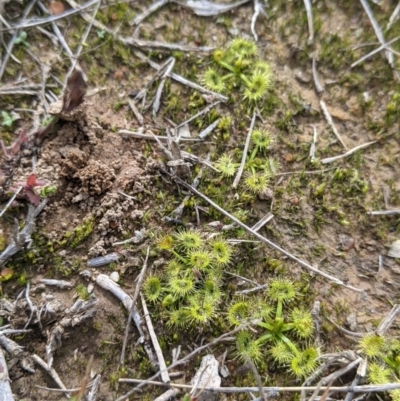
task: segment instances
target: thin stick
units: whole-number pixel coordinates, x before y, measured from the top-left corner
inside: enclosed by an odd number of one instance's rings
[[[46,362],[43,361],[38,355],[34,354],[33,353],[32,358],[36,364],[37,364],[48,373],[60,389],[64,390],[68,390],[67,389],[61,380],[57,373],[53,368],[49,368]]]
[[[84,43],[85,43],[93,25],[93,23],[95,19],[99,8],[101,3],[101,0],[99,0],[97,4],[93,11],[92,18],[85,30],[84,34],[82,36],[78,47],[75,53],[73,62],[66,76],[69,76],[75,68],[77,64],[78,59],[82,51]]]
[[[11,382],[9,378],[7,365],[2,348],[0,346],[0,368],[1,372],[0,379],[0,396],[1,400],[8,401],[14,401],[14,399],[11,388],[10,383]]]
[[[316,56],[314,51],[312,58],[312,72],[315,89],[318,95],[320,96],[324,91],[324,89],[319,80],[317,71],[316,66]]]
[[[318,137],[318,133],[316,127],[313,125],[309,125],[313,128],[314,132],[313,141],[310,148],[310,157],[312,164],[315,160],[316,145],[317,143]]]
[[[131,21],[130,21],[129,25],[133,26],[137,26],[138,25],[145,19],[150,15],[166,4],[171,0],[159,0],[151,5],[148,9],[141,14],[137,16]]]
[[[15,192],[8,202],[4,208],[0,213],[0,216],[1,218],[11,204],[15,199],[18,195],[22,189],[22,187],[19,187]]]
[[[310,0],[303,0],[305,5],[308,23],[309,35],[307,43],[309,45],[313,45],[314,39],[314,30],[313,23],[312,6]]]
[[[50,23],[67,17],[80,12],[85,9],[90,7],[101,0],[93,0],[88,2],[77,8],[73,8],[64,12],[64,13],[58,15],[54,15],[46,18],[29,20],[20,22],[19,24],[13,25],[9,28],[1,29],[1,31],[7,31],[17,29],[25,29],[31,27],[33,27]]]
[[[0,81],[4,73],[6,65],[12,53],[13,48],[15,43],[15,39],[16,39],[19,32],[17,29],[13,34],[6,47],[6,54],[5,54],[1,64],[0,71]],[[22,18],[26,18],[35,4],[37,0],[32,0],[27,6],[24,11]]]
[[[363,292],[364,290],[346,284],[342,281],[333,276],[319,270],[308,263],[298,258],[289,252],[274,243],[257,232],[253,231],[252,229],[235,217],[226,211],[206,196],[178,177],[177,176],[173,176],[165,170],[161,170],[168,175],[178,183],[188,189],[211,205],[217,210],[243,228],[262,242],[283,254],[309,270],[324,277],[337,284],[357,292]]]
[[[134,294],[132,298],[132,306],[127,320],[124,338],[120,359],[120,366],[123,366],[125,361],[125,355],[128,337],[130,327],[130,323],[133,317],[136,302],[139,295],[140,288],[144,278],[147,269],[147,265],[149,254],[149,248],[148,246],[145,260],[143,264],[142,269],[138,278]]]
[[[250,324],[244,324],[246,325],[241,325],[229,332],[224,334],[208,343],[202,346],[197,348],[190,353],[184,357],[176,361],[167,367],[167,370],[169,370],[185,363],[191,359],[192,357],[209,348],[215,345],[236,333],[242,330]],[[153,379],[157,378],[160,372],[158,372],[148,379],[139,381],[139,385],[132,389],[127,393],[118,398],[116,401],[123,401],[130,397],[134,392],[136,392],[146,385],[151,384]],[[193,388],[193,386],[190,386],[186,388]],[[153,383],[159,383],[158,381]],[[129,380],[128,378],[124,380]],[[165,383],[162,384],[165,386]],[[120,379],[120,381],[124,379]]]
[[[135,138],[141,139],[152,140],[156,140],[154,136],[152,135],[145,134],[138,132],[131,131],[127,130],[121,130],[117,132],[118,134],[131,136]],[[178,140],[184,142],[204,142],[200,139],[196,138],[190,138],[182,137]],[[157,134],[156,138],[161,141],[165,141],[168,142],[169,138],[166,136],[158,136]]]
[[[394,22],[398,19],[400,11],[400,0],[399,2],[392,14],[390,18],[389,19],[386,29],[386,31],[388,31]]]
[[[275,217],[274,216],[270,211],[255,224],[253,226],[251,229],[255,231],[258,231],[266,224]]]
[[[382,50],[386,48],[393,43],[400,39],[400,36],[397,36],[389,41],[389,42],[383,44],[379,47],[367,54],[362,57],[356,61],[351,64],[350,68],[353,68],[362,62],[371,57]]]
[[[361,3],[365,11],[369,18],[378,40],[382,45],[385,44],[385,39],[380,27],[379,26],[377,22],[367,1],[365,0],[360,0]],[[393,54],[386,50],[385,55],[390,65],[394,70],[395,66]]]
[[[199,139],[203,140],[217,127],[220,120],[221,119],[218,119],[215,121],[203,130],[199,135]]]
[[[331,389],[329,390],[345,393],[351,390],[355,392],[381,392],[400,388],[400,383],[391,383],[383,385],[362,385],[353,387],[349,386],[334,386],[330,387],[328,386],[290,387],[263,387],[264,391],[283,392],[299,392],[303,390],[312,391],[317,389],[322,390]],[[241,393],[258,392],[260,388],[256,387],[208,387],[203,390],[218,393]],[[136,383],[161,386],[165,386],[165,383],[157,381],[138,379],[126,379],[122,378],[117,381],[124,383]],[[175,383],[170,383],[169,386],[173,388],[191,389],[195,386]],[[115,401],[122,401],[127,398],[120,397]]]
[[[347,151],[347,147],[343,141],[333,122],[332,118],[329,112],[325,102],[322,100],[320,100],[320,104],[321,108],[329,126],[330,126],[332,130],[340,142]]]
[[[261,13],[265,15],[265,10],[264,12],[263,6],[259,0],[254,0],[254,12],[252,16],[251,23],[251,31],[253,35],[256,42],[258,41],[258,35],[256,31],[256,24],[258,17],[260,14]]]
[[[168,372],[164,357],[156,335],[154,329],[150,316],[145,300],[141,292],[140,294],[144,315],[147,325],[151,340],[157,357],[159,364],[160,373],[161,379],[164,383],[168,383],[171,381]]]
[[[377,142],[378,141],[372,141],[364,144],[360,145],[359,145],[351,149],[347,152],[341,155],[336,156],[320,160],[320,161],[322,164],[326,164],[345,158],[349,156],[359,150],[367,147]]]
[[[375,211],[367,212],[368,215],[374,215],[378,216],[383,215],[395,215],[400,214],[400,209],[395,209],[393,210],[385,210]]]
[[[176,62],[175,58],[171,57],[169,60],[169,64],[162,76],[154,98],[153,109],[153,117],[155,118],[160,106],[160,101],[161,97],[164,87],[166,79],[171,73],[174,67]]]
[[[249,130],[246,140],[243,152],[241,163],[236,176],[232,185],[233,188],[236,188],[238,185],[240,180],[243,173],[244,167],[246,161],[248,149],[250,144],[251,137],[254,127],[257,113],[254,110]]]

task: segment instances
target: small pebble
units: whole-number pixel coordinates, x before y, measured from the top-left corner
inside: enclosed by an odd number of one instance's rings
[[[117,283],[118,283],[119,279],[119,273],[115,271],[110,274],[110,279]]]

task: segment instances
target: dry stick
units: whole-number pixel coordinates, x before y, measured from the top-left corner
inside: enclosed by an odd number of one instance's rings
[[[313,141],[310,148],[310,159],[312,163],[315,161],[316,144],[317,144],[318,136],[317,130],[315,126],[314,125],[310,125],[313,129],[314,130]]]
[[[306,10],[308,23],[309,35],[307,43],[309,45],[313,45],[314,39],[314,30],[313,23],[312,6],[310,0],[303,0]]]
[[[252,32],[256,42],[258,41],[258,35],[255,28],[256,23],[259,15],[262,13],[265,15],[265,13],[263,9],[263,6],[259,0],[254,0],[254,12],[251,21],[251,32]]]
[[[0,347],[0,369],[1,373],[0,378],[0,400],[5,401],[14,401],[14,399],[11,388],[10,383],[6,361],[2,350]]]
[[[334,372],[328,376],[324,378],[322,378],[314,391],[314,392],[308,401],[314,401],[318,394],[320,390],[324,386],[328,383],[334,382],[334,381],[348,372],[354,368],[361,363],[362,359],[361,356],[354,361],[350,363],[346,366]],[[328,385],[328,389],[332,386]]]
[[[125,359],[125,355],[128,337],[130,325],[132,319],[135,311],[135,306],[137,299],[139,295],[140,288],[144,278],[147,269],[147,265],[149,254],[149,248],[148,246],[145,260],[143,264],[142,269],[138,278],[134,294],[132,298],[132,304],[127,321],[126,326],[125,333],[120,359],[120,367],[124,365]]]
[[[72,62],[73,54],[69,46],[65,40],[65,39],[57,25],[54,21],[53,22],[52,20],[51,25],[56,36],[63,49],[64,49],[67,55],[70,59],[72,64]],[[38,5],[41,9],[43,12],[48,13],[48,10],[41,1],[38,1]]]
[[[317,71],[316,66],[316,56],[314,51],[312,58],[312,72],[315,89],[318,95],[320,96],[324,91],[324,89],[319,80]]]
[[[397,304],[395,304],[389,313],[380,323],[378,327],[374,332],[378,335],[384,335],[389,328],[392,324],[395,318],[396,318],[400,311],[400,306]]]
[[[169,400],[174,397],[178,395],[180,391],[177,389],[170,389],[158,397],[153,400],[156,401],[165,401]]]
[[[324,115],[329,125],[336,136],[345,149],[347,150],[347,147],[343,141],[333,122],[332,118],[327,108],[326,103],[322,100],[320,100],[320,105]]]
[[[394,209],[392,210],[387,210],[375,211],[367,212],[368,215],[377,215],[375,216],[384,215],[395,215],[400,214],[400,209]]]
[[[0,213],[0,217],[2,217],[5,212],[18,195],[22,189],[22,187],[19,187],[15,192],[13,196],[10,199],[4,208]]]
[[[217,101],[207,106],[202,110],[182,123],[178,125],[174,128],[176,138],[177,136],[178,138],[178,130],[183,126],[188,124],[195,119],[204,114],[207,113],[213,108],[218,105],[221,101]],[[180,136],[178,139],[178,143],[181,139],[181,138]]]
[[[59,20],[72,15],[78,13],[83,10],[90,7],[95,4],[101,0],[93,0],[88,2],[77,8],[73,8],[68,10],[61,14],[52,16],[46,18],[29,20],[27,21],[23,21],[18,24],[14,25],[7,29],[3,29],[0,31],[6,31],[16,29],[24,29],[37,26],[47,24]]]
[[[56,371],[52,368],[49,368],[46,362],[43,361],[38,355],[34,354],[33,353],[32,358],[36,364],[37,364],[48,373],[58,386],[59,388],[63,390],[68,390],[62,382]]]
[[[177,74],[171,73],[171,78],[178,82],[202,93],[206,94],[211,95],[215,98],[223,102],[227,102],[228,98],[216,92],[211,91]],[[158,70],[162,67],[160,65],[149,59],[146,56],[139,52],[135,52],[136,56],[142,60],[147,61],[152,68]]]
[[[94,380],[93,380],[91,389],[88,395],[87,396],[87,401],[95,401],[97,394],[98,389],[100,384],[101,376],[99,373]]]
[[[362,62],[371,57],[375,54],[386,48],[393,43],[400,39],[400,36],[397,36],[389,41],[389,42],[383,44],[379,47],[367,54],[362,57],[356,61],[351,64],[350,68],[353,68]]]
[[[328,321],[334,325],[337,329],[343,333],[352,337],[359,338],[361,338],[365,336],[365,333],[357,332],[352,332],[340,326],[328,317],[326,317]]]
[[[142,305],[143,311],[152,343],[159,363],[159,366],[161,379],[164,383],[168,383],[171,381],[168,372],[164,357],[156,335],[154,329],[150,316],[145,300],[141,292],[140,294]]]
[[[161,136],[157,135],[157,136],[145,134],[138,132],[131,131],[127,130],[121,130],[116,133],[123,135],[127,135],[136,138],[148,140],[157,140],[157,139],[161,141],[169,141],[169,138],[166,136]],[[203,141],[197,138],[190,138],[182,137],[178,140],[184,142],[203,142]]]
[[[390,18],[386,28],[386,31],[388,31],[392,25],[398,18],[400,11],[400,0],[399,2],[392,14]]]
[[[192,52],[209,52],[215,50],[215,47],[204,47],[188,46],[177,44],[171,44],[154,41],[149,41],[131,37],[126,38],[119,36],[112,30],[100,22],[101,21],[94,20],[92,24],[98,28],[103,30],[109,34],[114,36],[117,40],[121,41],[125,45],[131,45],[140,49],[147,48],[152,49],[157,48],[163,50],[175,50]],[[73,0],[67,0],[68,4],[73,8],[76,9],[80,6]],[[81,16],[88,22],[90,22],[90,16],[86,13],[82,13]]]
[[[252,230],[257,231],[258,231],[266,224],[275,217],[274,216],[271,212],[268,212],[265,216],[261,218],[258,222],[251,227]]]
[[[0,82],[1,80],[5,70],[6,65],[9,59],[13,49],[15,43],[15,39],[16,39],[19,32],[17,29],[13,34],[11,38],[6,47],[6,54],[5,54],[1,64],[0,71]],[[35,4],[37,0],[32,0],[27,6],[25,9],[22,18],[26,18]]]
[[[323,164],[326,164],[345,158],[349,156],[359,150],[367,147],[377,142],[378,141],[372,141],[361,145],[359,145],[351,149],[345,153],[344,154],[328,158],[322,159],[319,161]]]
[[[243,173],[244,167],[246,161],[248,149],[250,144],[251,136],[252,133],[254,128],[256,117],[256,111],[254,111],[249,130],[246,140],[243,152],[241,163],[236,176],[233,183],[233,188],[236,188],[238,185],[240,180]]]
[[[137,16],[131,21],[130,20],[129,25],[133,26],[137,26],[138,25],[145,19],[150,15],[166,4],[170,2],[170,0],[159,0],[148,8],[148,9],[141,14]]]
[[[224,334],[208,343],[194,350],[190,353],[184,357],[174,362],[166,368],[169,370],[177,366],[184,364],[194,356],[206,349],[220,342],[242,330],[250,324],[245,324],[237,327],[229,332]],[[144,380],[136,381],[135,382],[140,384],[134,388],[124,395],[118,398],[116,401],[123,401],[128,398],[135,392],[147,384],[160,383],[165,387],[165,383],[159,382],[152,382],[153,379],[157,378],[160,372],[158,372],[148,379]],[[128,379],[119,379],[119,382],[129,382]],[[193,388],[193,386],[188,386],[184,388]],[[172,383],[168,384],[173,387]]]
[[[261,397],[261,401],[267,401],[267,398],[262,385],[262,380],[258,371],[254,363],[250,358],[246,357],[246,361],[248,365],[249,364],[257,383],[259,389],[259,393]]]
[[[316,268],[312,266],[308,263],[298,258],[289,252],[274,243],[253,230],[245,224],[235,217],[226,211],[206,196],[178,177],[174,176],[165,170],[161,170],[168,175],[178,183],[191,191],[202,199],[207,202],[217,210],[243,228],[262,242],[268,245],[296,262],[307,269],[328,279],[337,284],[357,292],[363,292],[364,290],[346,284],[342,281],[333,276],[323,272]]]
[[[299,392],[303,390],[309,391],[320,390],[318,391],[329,389],[332,391],[341,392],[345,393],[351,390],[355,392],[381,392],[400,388],[400,383],[390,383],[383,385],[361,385],[353,388],[350,386],[334,386],[330,387],[326,386],[294,387],[263,387],[264,391],[281,392]],[[240,393],[259,392],[259,387],[208,387],[203,390],[218,393]],[[158,381],[154,381],[151,379],[146,380],[140,379],[122,379],[118,379],[120,383],[139,383],[139,385],[132,390],[136,390],[139,386],[150,385],[165,386],[165,383]],[[188,389],[192,389],[194,386],[184,384],[170,383],[169,386],[173,388]],[[122,401],[126,399],[126,395],[117,399],[116,401]],[[133,392],[131,389],[131,391],[130,396]]]
[[[176,60],[172,56],[169,60],[169,64],[162,76],[158,87],[155,96],[153,106],[153,117],[154,119],[160,107],[160,101],[161,97],[164,87],[166,79],[171,73],[174,67]]]
[[[199,139],[203,140],[218,126],[220,119],[218,119],[215,121],[207,127],[200,133],[199,134]]]
[[[361,3],[367,15],[370,20],[372,26],[378,39],[378,40],[381,44],[385,44],[385,39],[381,29],[377,22],[367,1],[365,0],[360,0]],[[395,68],[394,63],[393,55],[389,52],[385,50],[385,55],[389,63],[392,68]]]
[[[97,5],[96,6],[93,11],[92,18],[85,30],[85,31],[81,39],[78,47],[75,53],[73,61],[71,66],[66,76],[70,76],[72,72],[75,68],[77,64],[78,59],[82,51],[84,43],[85,43],[93,25],[93,21],[95,20],[101,1],[98,1]]]

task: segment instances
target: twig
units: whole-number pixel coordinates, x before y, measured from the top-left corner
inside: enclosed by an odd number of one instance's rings
[[[386,31],[388,31],[394,22],[399,18],[400,8],[400,0],[396,7],[391,16],[389,19],[386,29]]]
[[[345,153],[344,154],[328,158],[322,159],[319,161],[323,164],[326,164],[331,163],[338,160],[345,158],[351,155],[357,151],[361,149],[365,148],[377,142],[378,141],[372,141],[361,145],[359,145],[351,149]]]
[[[308,23],[309,35],[307,42],[308,45],[313,45],[314,39],[314,30],[313,23],[312,6],[310,0],[303,0],[305,5]]]
[[[241,325],[229,332],[224,334],[208,343],[204,345],[197,348],[187,355],[168,366],[166,370],[169,370],[185,363],[191,359],[194,356],[200,353],[204,350],[215,345],[220,342],[242,330],[250,324],[244,324],[246,325]],[[139,390],[146,385],[160,382],[152,382],[152,380],[158,377],[159,373],[158,371],[156,374],[152,376],[148,379],[139,381],[139,385],[132,389],[127,393],[118,398],[116,401],[123,401],[130,397],[133,393]],[[119,381],[126,380],[130,380],[128,379],[119,379]],[[189,386],[185,388],[191,388],[194,386]],[[172,387],[172,383],[168,384]],[[162,384],[165,385],[165,383]]]
[[[395,215],[400,214],[400,209],[394,209],[392,210],[385,210],[375,211],[367,212],[368,215],[374,215],[378,216],[383,215]]]
[[[256,42],[258,41],[258,35],[256,31],[255,27],[258,17],[260,14],[261,13],[265,15],[265,12],[263,6],[259,0],[254,0],[254,12],[252,16],[251,23],[251,31],[253,35]]]
[[[153,346],[159,363],[159,367],[161,379],[164,383],[168,383],[171,381],[168,372],[164,357],[156,335],[154,329],[150,316],[145,300],[142,294],[140,294],[144,316]]]
[[[138,25],[145,19],[150,15],[166,4],[170,2],[170,0],[159,0],[151,5],[148,9],[141,14],[135,17],[129,24],[132,26],[136,26]]]
[[[139,295],[140,288],[144,278],[147,269],[147,265],[149,254],[149,248],[148,246],[145,260],[143,264],[142,269],[138,278],[136,286],[133,297],[128,299],[130,301],[123,305],[130,311],[127,321],[124,338],[120,359],[120,366],[123,366],[125,361],[125,355],[128,337],[130,325],[131,320],[134,319],[137,326],[139,326],[135,319],[135,315],[137,315],[136,304],[137,299]],[[131,304],[129,308],[129,304]]]
[[[321,302],[317,300],[317,301],[314,302],[311,312],[311,314],[313,321],[315,332],[315,342],[318,348],[321,346],[321,342],[320,335],[321,337],[320,328],[320,321],[319,317],[320,311]]]
[[[101,0],[93,0],[88,2],[77,8],[73,8],[62,13],[58,15],[54,15],[46,18],[38,19],[34,19],[30,21],[24,21],[24,20],[17,24],[13,25],[9,28],[3,29],[0,31],[5,31],[19,29],[24,29],[37,26],[46,24],[65,18],[74,14],[79,13],[87,8],[88,8],[100,1]]]
[[[388,383],[390,384],[378,385],[361,385],[353,388],[350,386],[335,386],[327,387],[329,386],[289,387],[263,387],[263,391],[270,391],[275,393],[284,392],[299,392],[303,390],[312,391],[317,389],[322,390],[330,389],[332,391],[346,393],[351,389],[355,392],[381,392],[400,388],[400,383]],[[241,393],[258,392],[260,388],[256,387],[209,387],[204,390],[217,393]],[[165,386],[165,383],[151,380],[135,379],[127,379],[121,378],[118,382],[125,383],[140,383],[140,385],[150,385]],[[173,388],[188,389],[192,389],[194,386],[184,384],[170,383],[169,386]],[[120,397],[115,401],[122,401],[127,398]],[[138,385],[134,390],[138,388]]]
[[[379,47],[367,54],[362,57],[356,61],[351,64],[350,68],[353,68],[362,62],[371,57],[375,54],[386,48],[393,43],[400,39],[400,36],[397,36],[389,41],[389,42],[383,44]]]
[[[155,118],[160,106],[160,101],[166,79],[171,73],[174,67],[176,62],[175,58],[171,57],[168,62],[169,62],[169,64],[162,76],[154,98],[153,109],[153,117]]]
[[[320,96],[324,91],[324,89],[319,80],[317,71],[316,66],[316,58],[315,51],[312,56],[312,72],[315,89],[318,95]]]
[[[328,317],[327,316],[327,320],[331,323],[339,330],[343,333],[352,337],[359,338],[361,338],[365,336],[365,334],[364,333],[356,332],[352,332],[340,326],[331,319]]]
[[[73,286],[74,285],[70,282],[64,280],[46,279],[40,279],[39,281],[40,283],[44,283],[46,285],[59,287],[61,289],[71,289]]]
[[[48,373],[60,389],[64,390],[68,390],[67,389],[63,383],[55,370],[47,365],[38,355],[34,354],[33,353],[32,357],[35,363],[37,364]]]
[[[367,1],[368,0],[360,0],[361,3],[363,7],[369,18],[378,40],[382,45],[386,43],[385,40],[384,36],[377,22]],[[385,55],[391,68],[395,70],[395,64],[393,54],[387,50],[386,49],[385,54]]]
[[[270,211],[255,224],[253,226],[251,229],[255,231],[258,231],[266,224],[275,217],[274,216]]]
[[[0,379],[0,397],[2,401],[14,401],[14,397],[11,389],[10,382],[7,365],[2,349],[0,347],[0,372],[1,370]]]
[[[259,390],[261,401],[267,401],[267,398],[262,385],[262,380],[258,371],[254,363],[251,359],[247,357],[246,359],[247,364],[249,364],[257,383]]]
[[[317,130],[315,126],[314,125],[310,125],[313,129],[314,130],[313,141],[310,148],[310,157],[312,164],[315,160],[316,144],[317,144],[318,136]]]
[[[251,137],[254,127],[257,113],[254,111],[250,126],[246,140],[244,148],[240,166],[238,170],[237,174],[232,185],[233,188],[236,188],[238,185],[240,180],[243,173],[244,167],[246,161],[248,149],[250,144]]]
[[[6,205],[0,213],[0,217],[4,216],[3,215],[11,204],[19,194],[21,192],[22,188],[22,186],[20,186],[15,192]]]
[[[199,117],[204,114],[208,113],[211,109],[217,106],[217,105],[222,102],[219,100],[207,106],[204,109],[197,113],[193,116],[189,118],[189,119],[178,125],[174,128],[175,134],[179,141],[181,138],[178,134],[179,128],[188,124],[195,119]]]
[[[218,119],[215,121],[207,127],[200,133],[198,137],[202,140],[203,140],[217,127],[220,120],[221,119]]]
[[[332,118],[327,108],[326,103],[322,100],[320,100],[320,104],[321,108],[329,126],[330,126],[332,130],[340,142],[347,151],[347,147],[343,141],[333,122]]]
[[[329,383],[328,388],[327,386],[324,390],[331,388],[331,383],[332,383],[338,378],[342,376],[346,373],[354,368],[358,365],[359,365],[362,360],[362,358],[360,357],[346,366],[345,367],[338,370],[326,377],[321,379],[319,383],[315,389],[312,395],[308,401],[314,401],[317,396],[319,392],[325,385]]]
[[[1,63],[0,72],[0,82],[1,80],[5,70],[6,65],[12,53],[13,48],[15,43],[15,39],[17,38],[19,32],[17,29],[13,34],[6,47],[6,53]],[[31,0],[31,1],[27,6],[24,11],[22,18],[26,18],[35,4],[37,0]]]
[[[262,290],[268,287],[268,284],[263,284],[262,285],[258,285],[258,286],[250,289],[239,291],[237,291],[233,294],[238,295],[246,295],[250,293]]]
[[[375,332],[376,332],[377,335],[384,335],[393,323],[394,319],[399,315],[400,310],[400,306],[397,304],[395,304],[389,313],[380,323]]]
[[[92,18],[85,30],[84,34],[82,36],[78,47],[75,53],[73,61],[68,72],[65,76],[69,76],[72,73],[75,68],[77,64],[78,59],[82,51],[84,43],[85,43],[90,32],[94,21],[101,3],[101,0],[99,0],[95,8],[94,7]]]
[[[35,219],[45,207],[48,201],[48,198],[42,200],[40,204],[36,208],[29,204],[28,213],[26,220],[25,225],[19,232],[18,223],[17,224],[17,231],[15,236],[11,242],[7,247],[0,255],[0,266],[4,265],[10,257],[11,257],[15,254],[31,241],[31,235],[35,229]]]
[[[206,196],[178,177],[177,176],[173,176],[165,170],[161,170],[172,178],[178,183],[191,191],[202,199],[206,201],[221,213],[230,219],[243,228],[262,242],[283,254],[309,270],[324,277],[337,284],[357,292],[363,292],[364,290],[346,284],[341,280],[337,279],[337,278],[319,270],[308,263],[298,258],[289,252],[274,243],[257,232],[253,231],[252,229],[235,217],[226,211]]]
[[[121,130],[116,133],[123,135],[131,136],[135,138],[141,139],[152,140],[156,140],[154,136],[152,135],[145,134],[138,132],[131,131],[127,130]],[[184,142],[204,142],[200,139],[196,138],[190,138],[182,137],[178,140]],[[161,141],[167,141],[170,139],[166,136],[161,136],[157,135],[156,138]]]
[[[179,393],[180,391],[177,389],[170,389],[158,397],[153,400],[156,401],[167,401],[171,399],[172,398],[176,399],[175,398]]]
[[[223,102],[227,102],[228,98],[216,92],[211,91],[177,74],[173,73],[172,72],[171,77],[171,78],[178,82],[202,93],[208,94],[213,96],[214,98],[218,99]],[[141,53],[139,52],[134,53],[143,61],[147,60],[147,61],[151,67],[157,70],[161,68],[158,64],[153,61],[149,59]]]
[[[87,396],[87,401],[95,401],[98,389],[100,384],[101,376],[99,373],[95,378],[92,383],[91,389],[88,395]]]

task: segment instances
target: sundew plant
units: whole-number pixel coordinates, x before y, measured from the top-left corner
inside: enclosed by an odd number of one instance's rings
[[[165,235],[158,239],[157,246],[160,251],[168,252],[170,259],[161,274],[149,276],[143,284],[144,293],[147,300],[162,307],[166,324],[171,327],[188,327],[208,324],[216,315],[222,299],[221,287],[222,283],[223,269],[231,262],[232,252],[231,247],[222,236],[215,236],[206,240],[205,234],[198,230],[188,229]]]

